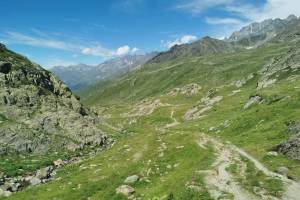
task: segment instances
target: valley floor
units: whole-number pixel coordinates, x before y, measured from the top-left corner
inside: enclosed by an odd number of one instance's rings
[[[246,110],[242,113],[244,101],[238,108],[239,112],[235,111],[236,107],[230,107],[228,103],[235,98],[243,98],[243,94],[227,97],[231,94],[230,87],[219,90],[217,98],[212,98],[205,102],[209,104],[200,106],[200,113],[188,111],[196,107],[191,103],[201,96],[185,97],[164,95],[156,99],[148,99],[136,104],[112,106],[102,113],[105,117],[106,122],[102,124],[101,128],[115,137],[116,142],[111,148],[96,156],[78,163],[67,166],[59,170],[55,180],[49,183],[28,189],[11,196],[9,199],[127,199],[124,195],[116,193],[116,189],[121,185],[125,185],[124,180],[129,176],[138,175],[139,181],[128,185],[136,191],[127,198],[133,199],[231,199],[242,200],[275,199],[297,200],[300,195],[300,183],[290,179],[285,175],[274,172],[280,165],[288,166],[290,170],[289,175],[299,179],[299,170],[297,166],[297,162],[291,161],[280,155],[270,156],[267,151],[274,144],[266,142],[269,136],[266,130],[264,134],[255,134],[260,131],[259,124],[263,123],[263,113],[260,119],[251,115],[253,109]],[[242,116],[247,112],[247,117],[243,117],[243,126],[255,120],[256,127],[249,128],[243,133],[236,133],[241,126],[238,115]],[[187,113],[194,113],[194,118],[189,120],[184,119]],[[263,105],[256,105],[261,107],[259,112],[266,112]],[[233,130],[237,135],[231,135]],[[236,146],[244,147],[244,150]],[[278,140],[282,139],[278,135]]]

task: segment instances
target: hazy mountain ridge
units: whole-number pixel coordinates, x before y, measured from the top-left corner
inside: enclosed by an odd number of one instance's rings
[[[68,85],[71,89],[76,90],[81,89],[87,86],[95,83],[98,81],[107,80],[117,76],[119,76],[136,69],[140,67],[158,53],[153,52],[148,54],[142,55],[128,55],[111,59],[100,64],[95,66],[85,65],[87,64],[82,64],[70,66],[57,66],[50,69],[50,70]]]

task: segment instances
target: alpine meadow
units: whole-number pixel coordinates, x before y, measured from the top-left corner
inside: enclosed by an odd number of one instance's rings
[[[71,2],[66,0],[24,1],[1,1],[0,45],[0,200],[19,200],[197,200],[300,200],[300,13],[298,0],[223,0],[219,1],[191,0],[124,0],[100,1],[92,0]]]

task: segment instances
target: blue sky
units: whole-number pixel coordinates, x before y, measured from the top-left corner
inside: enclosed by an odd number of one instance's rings
[[[283,18],[292,13],[300,16],[300,0],[169,0],[48,0],[10,0],[8,1],[0,1],[0,41],[6,44],[9,48],[26,56],[47,68],[56,65],[67,65],[80,63],[97,64],[114,57],[129,54],[166,50],[175,44],[187,43],[207,35],[218,38],[226,37],[233,31],[251,22],[265,19],[278,17]]]

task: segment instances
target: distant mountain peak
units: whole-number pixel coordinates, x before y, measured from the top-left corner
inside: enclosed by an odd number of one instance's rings
[[[292,14],[290,15],[285,19],[289,21],[298,19],[298,17],[296,15]]]
[[[250,25],[243,27],[238,31],[233,32],[231,36],[227,39],[227,41],[232,42],[236,42],[244,46],[257,46],[266,42],[277,36],[278,34],[279,33],[291,27],[291,23],[296,22],[297,22],[298,18],[298,17],[292,14],[285,19],[275,18],[277,19],[267,19],[261,22],[255,22],[250,24]]]

